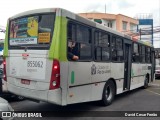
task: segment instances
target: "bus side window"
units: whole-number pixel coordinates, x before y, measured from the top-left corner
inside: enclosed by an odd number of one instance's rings
[[[69,22],[68,26],[68,30],[66,31],[68,31],[67,35],[68,41],[68,58],[70,58],[71,54],[72,56],[74,55],[78,57],[78,60],[91,60],[92,56],[91,55],[91,29],[88,27],[87,26],[76,23]],[[74,42],[75,44],[72,48],[69,46],[69,42]],[[75,59],[68,59],[70,60],[74,60]]]
[[[149,47],[146,47],[146,54],[145,55],[146,63],[151,63],[151,51]]]
[[[112,40],[112,61],[121,62],[124,60],[123,49],[123,39],[115,37],[113,37]]]
[[[133,51],[132,57],[132,61],[135,62],[136,60],[135,59],[135,55],[136,55]]]
[[[95,43],[94,41],[95,45],[95,49],[94,47],[95,51],[95,60],[98,61],[105,61],[105,62],[110,60],[110,35],[107,33],[97,30],[95,33]]]
[[[117,61],[117,53],[115,47],[116,49],[116,38],[114,37],[112,37],[112,42],[111,46],[113,47],[111,47],[112,51],[111,49],[112,55],[112,61]]]
[[[79,54],[80,60],[90,60],[92,59],[91,48],[91,28],[88,27],[84,25],[78,24],[77,23],[76,36],[77,34],[77,38],[76,40],[78,44],[79,42]]]
[[[123,61],[123,39],[117,38],[116,37],[116,42],[117,56],[117,61]]]
[[[132,58],[133,62],[139,62],[140,57],[139,56],[139,49],[141,48],[139,48],[137,43],[133,43],[133,53]]]
[[[145,46],[140,47],[142,48],[141,51],[141,62],[144,63],[145,63]]]
[[[85,44],[80,44],[80,59],[85,60],[90,60],[91,58],[91,45]]]
[[[78,44],[74,42],[70,41],[68,41],[68,56],[69,60],[78,60],[79,59],[78,54]]]
[[[76,43],[76,31],[75,33],[76,29],[76,25],[72,23],[69,22],[68,26],[67,30],[68,28],[67,32],[68,31],[67,35],[68,45],[67,47],[68,51],[67,55],[70,61],[71,60],[78,60],[79,59],[78,54],[78,43]]]
[[[67,36],[68,40],[73,41],[77,40],[76,39],[76,25],[72,23],[69,23],[68,25],[68,29],[67,32],[68,30]]]

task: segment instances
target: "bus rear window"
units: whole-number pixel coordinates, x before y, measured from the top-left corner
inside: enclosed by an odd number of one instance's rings
[[[55,18],[55,14],[42,14],[44,15],[39,15],[23,17],[16,19],[10,21],[9,30],[9,49],[20,49],[25,47],[26,48],[27,46],[27,49],[38,49],[40,48],[49,49],[50,44],[53,36],[53,31]]]

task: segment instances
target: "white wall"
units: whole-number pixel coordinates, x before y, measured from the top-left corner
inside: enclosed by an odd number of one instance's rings
[[[114,20],[108,20],[102,19],[102,25],[107,26],[108,28],[108,23],[111,23],[112,25],[112,29],[116,30],[116,21]],[[110,27],[110,26],[109,25],[109,27]]]

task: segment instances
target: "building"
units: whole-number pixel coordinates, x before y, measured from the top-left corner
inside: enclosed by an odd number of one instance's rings
[[[137,30],[137,26],[139,23],[140,22],[136,19],[120,14],[114,15],[116,14],[100,13],[79,13],[80,16],[84,17],[99,23],[103,25],[111,28],[118,31],[123,33],[130,34],[132,32],[136,32]]]

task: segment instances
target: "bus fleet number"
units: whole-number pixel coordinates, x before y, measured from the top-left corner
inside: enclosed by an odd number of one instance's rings
[[[43,68],[43,61],[28,61],[27,64],[28,67],[38,67]]]

